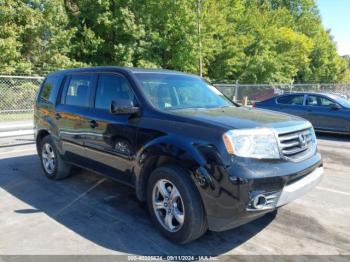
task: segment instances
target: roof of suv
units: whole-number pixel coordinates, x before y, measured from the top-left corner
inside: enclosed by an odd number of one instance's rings
[[[109,71],[113,71],[115,70],[128,72],[133,73],[165,73],[169,74],[188,75],[192,75],[178,71],[169,70],[163,69],[152,69],[136,68],[128,67],[108,66],[95,66],[97,67],[92,67],[78,68],[62,70],[56,71],[49,74],[49,75],[64,74],[82,72],[94,72]]]

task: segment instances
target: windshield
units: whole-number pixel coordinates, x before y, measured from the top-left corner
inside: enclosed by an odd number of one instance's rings
[[[350,108],[350,101],[343,98],[339,96],[335,95],[330,95],[331,99],[332,98],[342,106],[348,108]]]
[[[142,87],[142,89],[148,99],[155,108],[162,110],[168,110],[192,108],[215,108],[222,107],[233,106],[235,105],[214,87],[209,85],[199,77],[184,75],[180,75],[161,73],[136,73],[135,75]]]

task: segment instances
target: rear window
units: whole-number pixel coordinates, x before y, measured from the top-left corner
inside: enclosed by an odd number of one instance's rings
[[[62,76],[48,76],[45,81],[42,88],[40,95],[40,99],[46,101],[54,103],[60,86]]]
[[[280,104],[293,105],[303,105],[304,95],[291,95],[287,96],[284,96],[277,98],[277,102]]]

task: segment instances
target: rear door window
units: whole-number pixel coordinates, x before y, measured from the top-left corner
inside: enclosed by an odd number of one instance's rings
[[[74,75],[70,77],[69,82],[65,89],[64,95],[64,99],[63,103],[67,105],[77,106],[82,107],[89,107],[90,102],[90,98],[92,86],[93,79],[92,75],[85,74],[83,75]]]
[[[309,95],[307,99],[307,105],[310,106],[318,106],[318,101],[317,96],[315,96]]]
[[[287,95],[289,96],[284,96],[277,98],[277,102],[280,104],[291,105],[303,105],[304,97],[304,95]]]

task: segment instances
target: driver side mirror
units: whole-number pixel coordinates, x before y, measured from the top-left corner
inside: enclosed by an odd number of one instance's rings
[[[339,110],[341,108],[340,105],[336,104],[337,103],[332,103],[331,105],[330,103],[330,108],[333,110]]]
[[[131,100],[125,99],[120,99],[116,100],[113,100],[110,105],[110,113],[115,114],[130,114],[130,115],[139,113],[140,109],[139,107],[134,106],[134,104]]]

